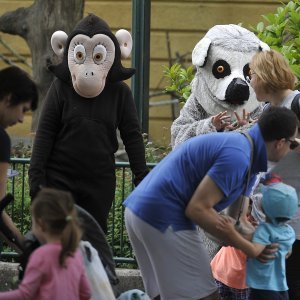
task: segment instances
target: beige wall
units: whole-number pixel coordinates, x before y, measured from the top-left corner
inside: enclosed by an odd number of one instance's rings
[[[242,23],[244,27],[249,27],[249,25],[254,25],[263,20],[261,16],[270,12],[274,12],[280,4],[278,0],[267,0],[263,1],[257,0],[185,0],[175,1],[151,0],[151,40],[150,51],[151,55],[150,74],[150,94],[158,90],[163,90],[166,83],[163,77],[163,66],[168,66],[170,58],[173,63],[177,53],[183,55],[191,52],[196,44],[202,37],[209,28],[217,24]],[[125,0],[121,1],[109,0],[104,1],[98,0],[85,0],[85,14],[91,12],[106,20],[114,32],[122,27],[131,31],[132,9],[132,5],[131,0]],[[172,113],[170,105],[164,106],[150,106],[149,117],[150,115],[149,133],[151,138],[156,142],[165,145],[169,143],[170,137],[170,126],[172,122]],[[27,46],[21,38],[0,33],[0,37],[17,51],[26,57],[30,63],[30,57]],[[31,5],[33,1],[14,0],[0,1],[0,14],[17,8]],[[150,97],[151,103],[168,99],[168,96]],[[9,53],[0,43],[0,53]],[[190,55],[187,55],[187,63],[190,64]],[[123,64],[130,65],[129,59]],[[167,35],[169,38],[169,51],[168,48]],[[4,66],[3,62],[0,62],[0,67]]]

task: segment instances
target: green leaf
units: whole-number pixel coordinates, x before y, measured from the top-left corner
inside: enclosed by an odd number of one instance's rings
[[[263,32],[264,28],[264,23],[263,22],[259,22],[256,27],[257,31],[259,32]]]

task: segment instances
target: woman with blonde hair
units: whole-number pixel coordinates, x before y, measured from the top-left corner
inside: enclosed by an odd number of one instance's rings
[[[258,101],[267,102],[265,109],[271,105],[274,106],[283,106],[291,109],[291,104],[294,98],[300,93],[298,90],[294,90],[295,86],[297,80],[286,59],[278,52],[274,50],[269,51],[263,51],[255,54],[250,63],[250,71],[248,81],[254,90]]]

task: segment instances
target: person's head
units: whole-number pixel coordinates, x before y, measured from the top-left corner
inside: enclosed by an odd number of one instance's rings
[[[265,143],[266,144],[268,160],[276,162],[278,161],[291,150],[294,149],[297,144],[295,138],[298,132],[298,128],[299,124],[296,114],[292,111],[284,107],[276,107],[274,106],[263,112],[258,120],[258,124]]]
[[[256,94],[258,101],[266,101],[266,94],[275,93],[284,90],[294,90],[296,81],[296,77],[290,67],[287,61],[282,54],[274,50],[267,51],[262,51],[255,54],[252,59],[250,63],[250,83]]]
[[[60,254],[59,261],[60,265],[63,266],[67,256],[72,255],[76,250],[79,244],[81,237],[81,233],[74,203],[71,193],[68,192],[50,188],[42,188],[33,201],[31,209],[32,211],[33,229],[32,227],[33,233],[41,243],[45,243],[50,239],[59,239],[62,245],[62,250]]]
[[[30,110],[34,111],[37,107],[38,103],[38,93],[36,85],[26,72],[15,66],[11,66],[4,69],[0,71],[0,125],[5,128],[13,125],[19,122],[23,122],[24,113]]]
[[[283,223],[291,220],[296,213],[298,208],[298,199],[296,190],[292,187],[281,182],[276,182],[278,183],[273,183],[269,185],[261,185],[260,190],[262,193],[262,208],[268,220],[270,220],[274,224]]]

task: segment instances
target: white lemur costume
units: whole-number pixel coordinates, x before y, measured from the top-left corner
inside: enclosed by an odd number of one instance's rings
[[[250,70],[249,65],[251,59],[256,52],[265,50],[269,50],[269,46],[261,41],[250,31],[237,25],[229,24],[231,25],[217,25],[211,28],[201,40],[196,45],[192,53],[192,60],[193,64],[196,68],[196,74],[191,84],[192,92],[190,96],[180,112],[180,116],[174,121],[171,127],[171,137],[172,147],[175,148],[190,137],[218,131],[212,123],[212,117],[223,111],[227,111],[227,115],[231,115],[232,121],[235,117],[234,112],[235,110],[240,116],[243,111],[249,112],[252,119],[258,118],[262,111],[262,104],[257,101],[255,93],[246,80]],[[209,238],[204,236],[204,242],[211,258],[215,255],[219,248],[219,245]],[[247,124],[244,127],[237,129],[242,131],[247,129]]]
[[[256,99],[255,93],[246,81],[246,78],[249,74],[249,63],[251,59],[256,52],[269,49],[268,45],[259,40],[254,34],[248,30],[237,25],[229,24],[231,25],[217,25],[211,28],[203,38],[196,45],[192,53],[192,60],[193,64],[196,68],[196,74],[191,84],[192,92],[190,96],[180,112],[180,116],[174,121],[171,127],[171,136],[173,148],[180,144],[189,138],[198,135],[217,131],[211,121],[213,116],[221,112],[225,111],[234,118],[234,111],[240,114],[244,109],[249,112],[252,119],[256,117],[262,112],[262,106]]]

